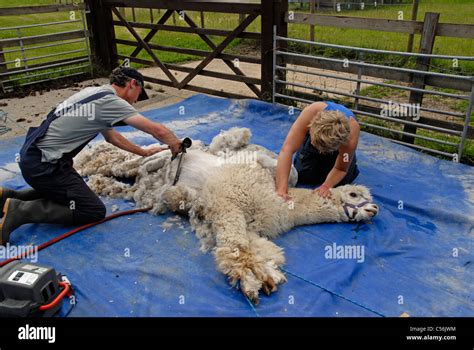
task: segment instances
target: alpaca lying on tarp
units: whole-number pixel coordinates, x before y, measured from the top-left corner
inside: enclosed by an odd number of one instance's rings
[[[233,128],[216,136],[210,145],[206,146],[201,142],[195,141],[183,159],[181,175],[177,184],[172,186],[178,162],[171,162],[170,153],[165,151],[148,158],[137,157],[103,143],[97,144],[80,155],[76,161],[76,166],[82,174],[89,176],[89,186],[99,194],[115,197],[135,200],[139,206],[152,206],[152,212],[157,214],[169,210],[189,216],[191,225],[201,242],[201,250],[206,251],[212,250],[219,270],[227,275],[231,284],[236,285],[239,281],[241,290],[253,303],[257,303],[260,289],[269,294],[277,290],[277,285],[287,280],[279,268],[285,263],[283,250],[270,240],[298,225],[332,222],[343,222],[369,220],[379,212],[367,188],[359,185],[347,185],[332,189],[330,198],[322,198],[309,189],[291,188],[289,194],[293,200],[286,202],[276,194],[274,181],[277,155],[261,146],[249,144],[251,133],[247,128]],[[290,176],[290,185],[294,186],[297,181],[297,173],[293,167]],[[135,183],[129,186],[115,178],[135,178]]]

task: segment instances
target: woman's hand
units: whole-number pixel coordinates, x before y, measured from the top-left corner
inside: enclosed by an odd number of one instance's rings
[[[318,194],[320,196],[324,198],[330,198],[331,196],[331,192],[329,187],[324,184],[323,183],[320,187],[316,188],[313,192]]]
[[[286,192],[282,191],[276,191],[277,195],[283,199],[287,202],[292,200],[291,196]]]

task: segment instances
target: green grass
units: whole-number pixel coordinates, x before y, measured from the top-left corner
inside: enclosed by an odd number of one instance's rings
[[[30,50],[25,50],[25,56],[29,59],[26,64],[33,65],[50,62],[55,60],[71,58],[87,55],[86,46],[84,42],[70,44]],[[0,27],[4,28],[42,23],[63,21],[70,20],[70,12],[38,14],[15,16],[6,16],[0,17]],[[82,29],[82,22],[39,27],[25,28],[20,29],[20,35],[23,37],[55,33]],[[11,79],[21,78],[22,79],[11,84],[15,85],[22,84],[39,79],[45,79],[58,77],[63,75],[67,72],[58,72],[57,69],[51,68],[52,69],[37,71],[39,73],[48,73],[36,79],[30,75],[26,74],[18,75],[11,75]],[[10,1],[0,0],[0,7],[55,4],[55,1],[47,0],[34,1],[28,0],[17,1],[13,3]],[[19,36],[17,30],[2,30],[0,33],[0,39],[15,38]],[[5,60],[8,62],[24,58],[23,53],[19,52],[5,53]],[[72,68],[76,67],[80,64],[59,67],[59,69]],[[81,20],[81,12],[75,11],[76,20]],[[32,58],[55,54],[58,56],[35,59]],[[62,52],[74,50],[82,50],[82,52],[78,52],[66,54]],[[16,67],[16,63],[9,63],[7,68],[11,69]],[[11,50],[18,49],[18,47],[10,47],[3,50]],[[45,44],[35,44],[26,46],[27,48]],[[25,67],[24,61],[21,61],[21,67]],[[72,70],[71,73],[79,72],[79,70]],[[87,63],[81,61],[80,65]]]
[[[315,26],[315,41],[350,46],[399,51],[407,51],[408,34],[330,27]],[[474,24],[474,2],[470,0],[421,0],[419,8],[417,20],[422,21],[426,12],[440,12],[440,23]],[[343,11],[338,13],[334,11],[327,11],[322,14],[373,18],[398,19],[398,11],[403,11],[405,21],[409,20],[411,15],[411,4],[380,7],[376,9],[368,7],[364,10]],[[437,54],[471,56],[474,51],[474,40],[443,37],[437,36],[433,52]],[[459,61],[459,68],[454,68],[451,62],[444,60],[433,60],[432,66],[447,71],[464,73],[468,75],[474,74],[474,62]],[[289,24],[289,36],[309,40],[310,32],[309,25]],[[414,46],[414,51],[417,52],[421,35],[415,35]],[[380,62],[384,60],[391,60],[391,58],[382,57],[373,61]],[[295,9],[296,12],[309,12],[306,10],[302,10]],[[340,53],[346,56],[347,53]]]
[[[415,141],[415,145],[424,147],[453,154],[457,154],[457,147],[442,144],[432,141],[416,138]],[[417,131],[417,135],[433,138],[439,140],[455,143],[459,143],[461,138],[449,135],[418,128]],[[460,161],[465,164],[474,165],[474,140],[467,139],[465,143],[462,157]],[[403,130],[402,125],[384,121],[376,118],[364,116],[359,116],[359,120],[367,123],[379,126],[388,127],[397,130]],[[401,135],[395,132],[393,132],[362,126],[361,129],[382,137],[398,140],[401,140]],[[452,157],[449,157],[433,154],[440,158],[452,160]]]
[[[156,34],[150,43],[158,44],[164,46],[170,46],[200,50],[206,51],[210,51],[210,47],[201,39],[197,35],[188,33],[167,32],[161,31]],[[238,15],[231,15],[224,18],[213,16],[206,17],[206,27],[221,29],[234,28],[238,23]],[[196,56],[163,51],[156,51],[157,57],[164,62],[169,63],[177,63],[204,58],[201,56]],[[150,15],[149,10],[143,10],[137,9],[135,12],[137,21],[148,23],[150,22]],[[134,40],[127,28],[116,26],[116,37],[130,40]],[[129,55],[134,49],[129,46],[118,44],[118,54]],[[193,12],[186,13],[192,18],[194,22],[200,24],[200,17],[199,13]],[[217,46],[225,37],[213,36],[209,36],[212,42]],[[188,25],[176,15],[175,17],[177,26],[183,26],[187,27]],[[149,55],[143,50],[137,57],[145,59],[151,60]],[[232,41],[228,48],[233,48],[241,42],[240,38]],[[150,31],[146,29],[137,29],[137,32],[143,37]],[[132,20],[131,10],[127,9],[126,14],[128,19]],[[157,21],[158,16],[157,12],[154,12],[154,20]],[[174,24],[173,20],[169,19],[167,24]],[[141,66],[136,63],[135,66]],[[228,49],[223,52],[228,52]]]

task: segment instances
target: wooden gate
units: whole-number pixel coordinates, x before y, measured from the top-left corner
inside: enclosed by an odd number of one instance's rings
[[[146,80],[153,83],[225,97],[238,98],[249,98],[238,94],[215,90],[190,84],[197,75],[240,82],[246,85],[256,98],[270,100],[272,95],[272,68],[273,64],[272,45],[273,24],[276,24],[279,35],[286,35],[286,24],[284,20],[284,14],[287,9],[288,0],[265,0],[260,3],[240,3],[200,1],[160,0],[153,1],[147,0],[85,0],[90,9],[89,28],[93,35],[92,47],[98,64],[109,71],[119,64],[119,60],[159,67],[165,74],[167,79],[145,76]],[[240,23],[232,30],[214,29],[199,27],[186,12],[195,11],[228,14],[240,14]],[[210,51],[160,45],[151,41],[159,31],[193,33],[206,43]],[[255,39],[261,42],[261,57],[225,53],[223,52],[235,38]],[[187,54],[204,57],[202,61],[194,68],[162,62],[155,54],[155,50]],[[146,23],[127,20],[121,10],[123,8],[165,9],[156,23]],[[237,63],[242,62],[261,64],[261,78],[246,76]],[[205,69],[214,59],[220,59],[232,70],[233,74],[213,71]],[[126,27],[134,40],[116,38],[114,26]],[[176,13],[188,26],[178,26],[165,24]],[[245,31],[259,16],[261,20],[261,33]],[[133,47],[129,55],[123,55],[117,53],[117,43]],[[172,71],[179,71],[188,73],[181,81],[176,78]],[[209,35],[225,37],[220,44],[216,44],[210,39]],[[136,57],[142,50],[146,51],[151,60]],[[142,38],[135,28],[149,29],[148,33]]]

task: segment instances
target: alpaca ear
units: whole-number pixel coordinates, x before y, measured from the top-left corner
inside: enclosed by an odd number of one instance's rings
[[[332,201],[336,203],[337,204],[342,204],[343,202],[341,194],[341,189],[339,188],[333,188],[329,191],[331,191],[331,197]]]

